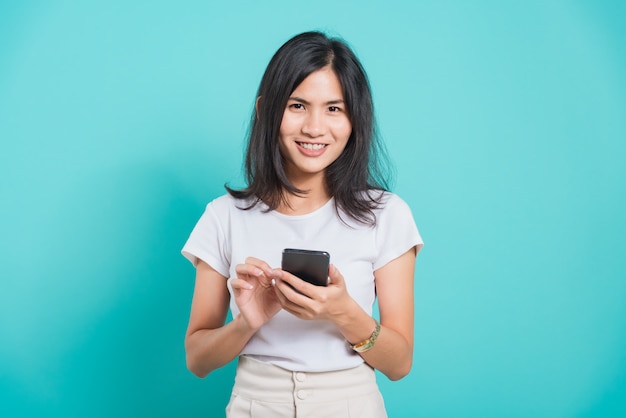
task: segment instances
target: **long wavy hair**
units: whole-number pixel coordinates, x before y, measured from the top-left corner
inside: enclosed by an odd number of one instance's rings
[[[263,201],[271,211],[277,208],[283,203],[287,204],[288,194],[305,195],[307,190],[299,190],[289,180],[285,172],[284,161],[279,149],[279,132],[284,112],[290,95],[309,74],[328,66],[334,71],[340,82],[352,131],[344,151],[325,171],[325,182],[330,195],[334,197],[335,208],[340,217],[343,213],[360,223],[374,225],[376,221],[374,210],[381,204],[382,192],[389,189],[392,172],[386,151],[379,137],[375,121],[371,90],[367,76],[361,64],[351,49],[343,40],[331,38],[320,32],[305,32],[294,37],[281,46],[270,61],[261,81],[257,94],[259,100],[251,118],[245,162],[246,187],[238,190],[225,186],[228,192],[236,198],[248,200],[249,204],[241,209],[249,209]]]

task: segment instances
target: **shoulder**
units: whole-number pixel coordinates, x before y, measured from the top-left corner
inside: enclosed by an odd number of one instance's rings
[[[380,196],[379,205],[374,211],[376,218],[376,225],[378,229],[381,228],[387,229],[388,228],[413,228],[415,222],[412,210],[406,201],[396,194],[389,192],[383,192]]]
[[[228,209],[235,206],[238,199],[236,199],[232,196],[228,194],[224,194],[212,200],[208,203],[207,207],[218,210],[221,209]]]
[[[352,227],[375,227],[381,223],[388,223],[393,221],[396,216],[400,219],[412,218],[412,213],[407,203],[397,195],[388,191],[377,189],[369,189],[358,193],[357,199],[361,204],[361,208],[368,213],[368,216],[374,223],[360,221],[350,217],[344,209],[338,211],[341,219],[348,225]]]
[[[410,210],[409,205],[399,196],[391,192],[385,191],[377,191],[371,196],[375,197],[379,204],[376,210],[378,214],[379,213],[385,213]]]
[[[217,212],[230,212],[236,210],[242,210],[250,207],[254,204],[255,200],[253,199],[238,199],[227,193],[214,199],[207,204],[207,208]]]

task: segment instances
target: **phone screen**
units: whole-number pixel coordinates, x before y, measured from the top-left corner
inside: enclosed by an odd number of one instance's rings
[[[283,250],[282,259],[282,269],[312,284],[325,287],[328,283],[328,279],[330,256],[328,252],[323,251],[296,249],[288,248]]]

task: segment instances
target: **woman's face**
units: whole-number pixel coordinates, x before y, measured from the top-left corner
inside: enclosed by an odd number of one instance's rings
[[[350,136],[352,129],[351,123],[347,114],[341,85],[333,70],[328,66],[312,73],[302,81],[291,94],[284,112],[280,128],[279,143],[281,154],[285,162],[286,173],[291,181],[295,182],[318,176],[322,179],[326,168],[338,158],[344,150]]]

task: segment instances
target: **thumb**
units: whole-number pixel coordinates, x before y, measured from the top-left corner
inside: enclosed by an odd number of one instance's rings
[[[344,280],[343,276],[342,275],[338,269],[333,263],[329,267],[329,283],[336,284],[341,284]]]

